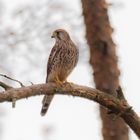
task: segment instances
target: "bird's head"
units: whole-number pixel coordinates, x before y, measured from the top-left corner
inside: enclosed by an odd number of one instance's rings
[[[57,40],[61,40],[65,41],[70,39],[70,37],[68,33],[63,29],[58,29],[54,31],[51,37],[56,39]]]

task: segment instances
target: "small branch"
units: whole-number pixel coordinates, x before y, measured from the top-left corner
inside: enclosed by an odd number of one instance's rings
[[[19,81],[8,76],[3,74],[0,74],[0,76],[4,77],[8,79],[19,83],[21,87],[24,87],[24,85]]]
[[[0,81],[0,86],[6,90],[8,90],[12,88],[14,88],[8,85],[3,82]]]
[[[117,90],[116,89],[117,93],[117,97],[121,100],[125,100],[125,98],[121,87],[119,86]]]
[[[16,98],[13,98],[12,101],[12,108],[15,108],[16,104]]]
[[[34,84],[33,82],[29,81],[31,85],[35,85]]]
[[[116,114],[116,115],[119,114],[119,115],[131,128],[136,134],[140,139],[140,119],[129,104],[128,104],[126,100],[121,100],[104,92],[99,91],[99,90],[84,86],[82,86],[70,83],[67,83],[63,86],[58,85],[54,83],[48,83],[46,84],[42,84],[27,86],[28,87],[14,88],[0,93],[0,101],[1,103],[6,101],[13,102],[13,106],[14,104],[13,99],[16,99],[16,101],[20,99],[21,99],[33,96],[46,94],[47,95],[61,94],[62,95],[69,95],[81,97],[97,102],[101,105],[107,108]]]

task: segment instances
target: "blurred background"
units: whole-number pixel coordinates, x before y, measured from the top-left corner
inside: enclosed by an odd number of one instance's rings
[[[79,84],[94,87],[92,75],[93,71],[89,63],[89,52],[87,42],[85,36],[85,27],[82,12],[81,0],[39,0],[0,0],[0,69],[0,73],[5,74],[19,80],[26,85],[31,85],[31,82],[35,84],[44,83],[46,76],[46,70],[47,60],[51,49],[54,44],[54,40],[51,37],[51,33],[58,28],[64,28],[69,32],[72,38],[79,48],[80,52],[80,58],[77,66],[67,80]],[[13,109],[11,104],[6,102],[0,105],[0,140],[24,140],[28,139],[39,140],[74,140],[78,139],[83,140],[94,140],[92,139],[102,140],[100,117],[97,104],[88,100],[75,97],[56,95],[52,103],[48,113],[45,117],[40,117],[41,102],[43,97],[39,96],[27,99],[21,100],[16,103],[16,108]],[[126,97],[137,113],[140,114],[140,106],[139,99],[140,101],[139,89],[140,77],[140,54],[139,56],[140,48],[139,34],[140,30],[140,16],[138,16],[140,12],[140,7],[139,9],[140,1],[138,0],[131,1],[125,0],[106,0],[110,3],[108,12],[111,24],[114,29],[113,38],[114,42],[116,43],[119,66],[121,72],[120,81]],[[20,86],[12,81],[8,81],[1,77],[1,80],[11,84],[16,87]],[[138,139],[131,130],[129,134],[131,140],[136,140]]]

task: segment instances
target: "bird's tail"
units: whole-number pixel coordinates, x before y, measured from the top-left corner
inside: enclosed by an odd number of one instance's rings
[[[44,116],[47,112],[51,102],[54,96],[55,95],[45,95],[42,101],[42,107],[41,112],[41,116]]]

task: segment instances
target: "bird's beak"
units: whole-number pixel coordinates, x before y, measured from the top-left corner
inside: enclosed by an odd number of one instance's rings
[[[53,34],[52,36],[51,34],[51,38],[54,38]]]
[[[52,36],[51,34],[51,38],[55,38],[56,36],[56,32],[53,32]]]

